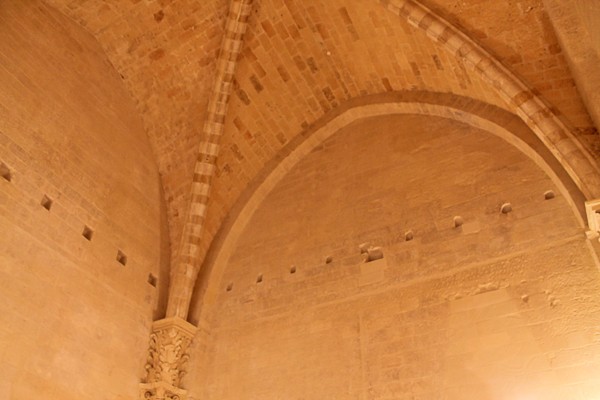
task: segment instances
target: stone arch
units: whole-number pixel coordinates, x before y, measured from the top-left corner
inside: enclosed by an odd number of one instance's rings
[[[446,118],[458,121],[498,136],[521,151],[548,175],[557,186],[570,205],[580,226],[584,227],[585,214],[584,205],[585,196],[564,166],[549,150],[545,145],[519,117],[507,111],[491,105],[471,99],[450,94],[426,92],[396,92],[358,98],[351,100],[323,118],[306,131],[301,133],[273,159],[253,181],[241,196],[222,225],[206,258],[195,288],[191,306],[190,318],[192,322],[201,326],[210,320],[210,311],[207,315],[202,309],[206,305],[209,309],[216,301],[219,283],[227,261],[234,250],[238,239],[255,211],[270,192],[294,165],[326,139],[344,127],[355,121],[366,118],[397,114],[418,114]]]
[[[378,0],[382,5],[395,14],[404,19],[411,25],[421,30],[450,53],[461,59],[465,64],[489,83],[515,112],[530,128],[560,162],[581,190],[587,199],[600,197],[600,170],[595,161],[551,108],[520,79],[468,36],[416,0]]]

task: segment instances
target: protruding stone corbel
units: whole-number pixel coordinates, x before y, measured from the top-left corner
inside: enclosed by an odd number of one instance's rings
[[[157,400],[187,400],[187,391],[181,388],[181,380],[187,372],[188,350],[197,329],[195,326],[178,317],[173,317],[160,320],[154,322],[150,341],[148,358],[146,366],[147,375],[144,383],[140,384],[140,399]]]

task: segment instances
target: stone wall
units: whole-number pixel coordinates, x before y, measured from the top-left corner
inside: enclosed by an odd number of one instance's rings
[[[245,228],[219,285],[221,294],[205,332],[196,342],[187,384],[194,399],[588,399],[600,394],[595,372],[600,365],[600,344],[596,332],[600,317],[600,281],[595,258],[576,215],[551,181],[531,160],[496,136],[449,120],[411,115],[382,117],[359,121],[341,130],[298,163],[267,197]]]
[[[397,5],[402,1],[358,0],[263,0],[254,4],[247,35],[234,80],[234,92],[227,116],[207,218],[203,245],[208,244],[246,187],[270,160],[295,137],[332,110],[352,99],[395,91],[414,90],[442,92],[465,96],[510,109],[497,94],[497,86],[488,84],[457,57],[447,51],[424,33],[386,9],[388,4]],[[208,102],[216,71],[216,61],[224,31],[229,0],[173,0],[117,1],[95,0],[45,0],[87,29],[96,37],[127,86],[136,103],[155,151],[167,200],[172,243],[180,243],[203,124],[206,120]],[[537,94],[543,96],[550,106],[577,128],[575,133],[589,148],[598,148],[598,136],[594,134],[591,121],[577,91],[563,53],[555,36],[542,0],[497,1],[421,0],[423,4],[450,21],[470,38],[480,44],[526,83]]]
[[[0,399],[131,399],[136,398],[140,379],[143,375],[151,320],[162,316],[168,283],[168,235],[158,173],[140,118],[118,75],[93,37],[61,14],[37,1],[7,1],[0,4],[0,231],[0,358],[2,362],[0,382]]]

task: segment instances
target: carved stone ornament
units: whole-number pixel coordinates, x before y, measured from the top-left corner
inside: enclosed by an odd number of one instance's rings
[[[163,400],[187,400],[187,391],[180,388],[182,378],[186,373],[187,362],[189,358],[188,350],[197,328],[181,318],[173,317],[154,322],[150,341],[148,357],[146,367],[147,375],[144,383],[140,384],[140,399]]]
[[[187,391],[183,389],[174,387],[170,385],[163,382],[156,383],[144,383],[140,384],[140,400],[187,400]]]
[[[587,218],[588,225],[589,229],[586,233],[589,239],[599,238],[600,232],[600,199],[596,199],[585,202],[585,207]]]

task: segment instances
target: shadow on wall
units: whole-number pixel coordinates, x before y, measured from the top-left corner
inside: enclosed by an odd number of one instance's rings
[[[158,320],[165,317],[168,299],[168,294],[170,283],[170,271],[171,253],[169,228],[166,202],[160,174],[157,178],[157,184],[160,189],[158,199],[160,210],[160,244],[161,242],[159,273],[155,280],[154,285],[157,289],[157,297],[156,306],[153,311],[153,320]],[[149,275],[149,283],[151,283],[152,274]]]

